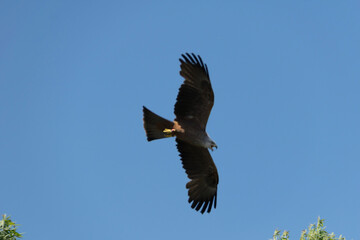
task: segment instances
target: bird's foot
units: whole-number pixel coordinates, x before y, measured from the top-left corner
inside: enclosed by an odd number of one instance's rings
[[[175,129],[169,129],[165,128],[163,131],[165,137],[171,137],[175,136]]]

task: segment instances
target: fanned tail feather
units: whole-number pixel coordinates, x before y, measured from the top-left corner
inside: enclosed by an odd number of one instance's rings
[[[144,119],[143,117],[144,124],[144,128],[147,136],[147,140],[150,141],[154,140],[168,137],[164,132],[165,129],[172,129],[174,124],[174,123],[168,120],[163,118],[152,112],[144,106],[143,107],[143,113]]]

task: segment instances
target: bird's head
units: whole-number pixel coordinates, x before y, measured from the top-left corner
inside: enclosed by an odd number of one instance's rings
[[[217,150],[218,147],[217,144],[213,141],[212,140],[210,147],[211,151],[213,151],[214,146]]]

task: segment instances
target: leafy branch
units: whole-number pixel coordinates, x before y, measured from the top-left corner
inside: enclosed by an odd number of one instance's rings
[[[10,216],[6,216],[4,213],[3,218],[0,222],[0,240],[15,240],[22,237],[22,234],[21,234],[17,232],[17,226],[19,225],[14,223],[10,218]]]
[[[345,240],[345,238],[341,235],[337,238],[336,238],[334,233],[329,234],[325,229],[324,224],[324,219],[320,219],[320,217],[319,216],[316,224],[310,224],[310,225],[306,231],[306,229],[302,231],[300,238],[300,240]],[[281,230],[275,230],[272,240],[289,240],[289,232],[285,231],[281,234]]]

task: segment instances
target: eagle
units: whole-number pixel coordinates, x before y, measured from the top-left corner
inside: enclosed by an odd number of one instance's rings
[[[208,149],[218,148],[216,144],[209,136],[206,131],[206,127],[209,116],[214,103],[214,95],[211,84],[207,66],[198,55],[186,53],[181,55],[180,62],[180,74],[184,79],[177,96],[174,112],[176,117],[174,121],[170,121],[159,116],[143,106],[143,119],[144,127],[148,141],[171,137],[176,137],[177,147],[182,164],[190,181],[186,185],[189,197],[188,201],[193,209],[202,213],[206,212],[211,213],[212,206],[216,209],[217,197],[217,187],[219,180],[217,169]]]

